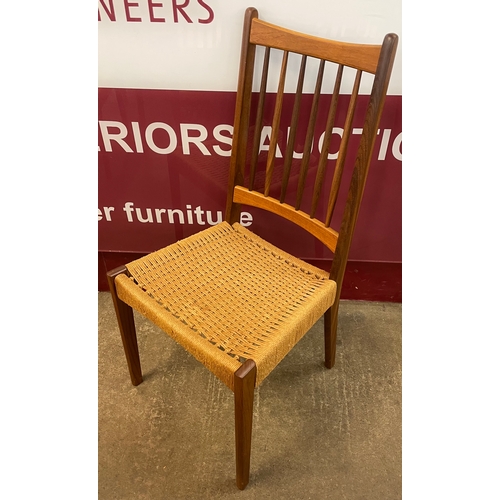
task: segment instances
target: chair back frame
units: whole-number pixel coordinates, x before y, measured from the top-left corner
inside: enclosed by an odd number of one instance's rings
[[[231,224],[239,220],[242,204],[263,209],[284,217],[306,230],[321,241],[334,253],[329,278],[335,281],[340,292],[345,271],[347,260],[366,180],[398,43],[398,36],[394,34],[386,35],[381,45],[369,45],[340,42],[307,35],[273,25],[258,19],[258,11],[250,6],[245,13],[235,113],[233,140],[226,207],[225,220]],[[310,57],[320,59],[319,67],[308,127],[304,145],[295,205],[284,203],[290,171],[304,78],[306,59]],[[302,59],[288,140],[285,155],[280,199],[270,196],[271,177],[273,173],[280,119],[283,103],[285,77],[289,52],[302,54]],[[338,64],[337,74],[326,125],[325,135],[317,168],[310,213],[301,209],[302,199],[308,171],[311,149],[325,61]],[[363,72],[374,74],[372,89],[365,115],[362,133],[356,156],[340,226],[338,232],[330,227],[344,168],[354,113]],[[328,153],[344,67],[350,67],[357,70],[338,156],[336,161],[325,220],[316,219],[316,212],[327,167]],[[271,48],[284,51],[272,123],[263,194],[254,189],[255,172],[258,154],[270,52]],[[265,51],[250,167],[248,187],[245,182],[253,81],[257,45],[265,47]]]

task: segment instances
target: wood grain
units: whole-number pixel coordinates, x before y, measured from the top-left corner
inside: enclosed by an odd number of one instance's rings
[[[287,141],[287,146],[285,156],[283,177],[280,198],[280,202],[284,203],[290,174],[297,128],[304,81],[307,60],[307,56],[302,56],[301,65],[297,82],[297,86],[295,96],[289,135]]]
[[[258,161],[260,142],[260,137],[262,128],[263,112],[265,103],[270,55],[270,47],[266,47],[265,52],[262,71],[258,105],[255,123],[254,137],[250,170],[249,188],[252,190],[254,186],[255,177]]]
[[[119,298],[116,290],[115,281],[116,276],[128,273],[126,266],[121,266],[108,272],[107,277],[110,290],[116,314],[130,376],[132,384],[136,386],[143,382],[137,339],[133,311],[133,309]]]
[[[268,23],[259,19],[254,19],[252,25],[250,43],[260,45],[265,45],[333,62],[375,74],[380,54],[381,45],[356,44],[334,41],[301,33]]]
[[[274,166],[279,131],[279,127],[282,109],[285,82],[288,59],[288,51],[283,52],[282,64],[276,99],[272,125],[272,129],[266,168],[265,187],[265,196],[269,194]]]
[[[302,201],[309,165],[309,161],[312,147],[320,94],[324,73],[325,61],[321,59],[318,71],[316,82],[315,91],[311,108],[309,121],[304,146],[304,150],[299,175],[299,180],[295,206],[296,209],[300,209]]]
[[[241,186],[236,186],[234,190],[234,201],[237,203],[247,205],[266,210],[285,218],[301,227],[311,233],[333,252],[334,252],[337,244],[338,234],[333,228],[325,227],[323,222],[317,219],[313,219],[306,213],[300,210],[297,210],[292,206],[285,203],[281,203],[277,200],[271,197],[266,197],[262,194],[255,191],[251,191]]]
[[[237,487],[241,490],[245,489],[249,481],[251,445],[254,391],[257,371],[255,362],[250,358],[235,372],[234,379],[234,396],[235,418],[236,467],[236,481]]]

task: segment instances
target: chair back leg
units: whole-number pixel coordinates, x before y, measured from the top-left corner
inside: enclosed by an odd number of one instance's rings
[[[253,405],[256,376],[256,365],[254,361],[249,359],[235,372],[234,379],[235,424],[236,450],[236,481],[237,487],[241,490],[245,489],[249,481],[252,425],[253,415]]]
[[[325,351],[325,366],[330,369],[334,366],[335,362],[338,317],[339,299],[340,291],[337,289],[337,296],[334,303],[324,314],[324,329]]]
[[[119,299],[116,289],[115,282],[115,277],[128,271],[124,265],[107,273],[107,278],[115,309],[127,362],[132,384],[136,386],[143,382],[135,325],[133,313],[133,309],[127,304]]]

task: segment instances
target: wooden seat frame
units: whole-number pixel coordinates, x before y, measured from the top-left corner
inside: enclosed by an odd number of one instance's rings
[[[394,34],[386,35],[381,45],[364,45],[333,41],[299,33],[261,21],[255,8],[248,8],[245,13],[237,94],[225,221],[232,225],[239,220],[242,205],[252,206],[272,212],[298,225],[313,235],[334,253],[329,278],[338,284],[334,303],[324,313],[325,366],[330,369],[334,366],[339,299],[350,246],[358,214],[399,38]],[[244,489],[249,481],[253,403],[257,369],[255,361],[248,358],[234,374],[235,429],[236,437],[236,481],[238,488]],[[363,72],[374,74],[373,84],[365,116],[364,123],[339,230],[335,231],[330,226],[340,187],[361,79]],[[273,174],[289,52],[303,54],[285,157],[279,200],[271,195]],[[301,161],[295,204],[288,204],[285,200],[289,180],[307,57],[320,59],[317,81]],[[311,206],[308,213],[301,208],[309,169],[311,147],[324,69],[326,61],[339,65],[327,120],[325,137],[317,167]],[[356,74],[338,157],[335,167],[324,220],[315,218],[327,168],[329,147],[344,67],[355,68]],[[118,297],[115,279],[122,274],[129,275],[127,267],[123,266],[108,272],[108,279],[120,330],[132,384],[138,385],[143,382],[132,307]],[[258,137],[261,130],[270,54],[271,49],[283,51],[281,71],[276,97],[269,148],[265,169],[264,187],[259,192],[255,179],[259,162]],[[253,79],[257,45],[265,47],[265,53],[250,164],[250,172],[246,172],[247,150],[251,144],[249,138]]]

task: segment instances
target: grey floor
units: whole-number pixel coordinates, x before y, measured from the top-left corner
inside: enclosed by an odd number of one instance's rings
[[[99,297],[99,500],[151,499],[346,499],[389,500],[401,498],[401,304],[351,301],[341,301],[336,364],[332,370],[324,369],[322,320],[314,326],[256,391],[255,400],[250,484],[241,492],[235,486],[233,400],[232,392],[173,341],[141,316],[135,315],[144,380],[137,388],[131,385],[109,292],[100,292]]]

